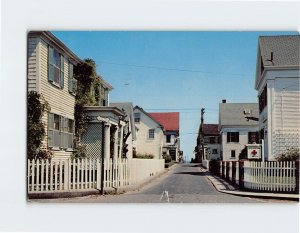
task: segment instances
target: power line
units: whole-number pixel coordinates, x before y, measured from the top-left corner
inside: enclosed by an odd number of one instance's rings
[[[200,73],[212,75],[225,75],[242,76],[253,76],[249,74],[229,73],[220,73],[208,72],[199,70],[183,69],[170,68],[166,67],[155,66],[143,65],[138,65],[125,63],[121,63],[102,61],[97,61],[100,63],[113,65],[124,66],[141,68],[154,69],[163,70],[174,71],[185,72]]]

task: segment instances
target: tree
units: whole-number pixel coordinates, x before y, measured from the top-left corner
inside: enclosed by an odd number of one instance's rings
[[[42,95],[34,91],[28,92],[28,103],[27,126],[27,158],[30,159],[48,158],[51,157],[51,153],[45,149],[40,149],[41,145],[46,133],[45,130],[45,126],[41,119],[45,112],[50,110],[49,104],[45,100]]]

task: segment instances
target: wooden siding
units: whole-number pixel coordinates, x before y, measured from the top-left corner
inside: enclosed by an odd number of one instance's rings
[[[64,67],[64,88],[62,89],[53,85],[53,84],[48,81],[48,47],[47,43],[40,39],[39,44],[40,55],[39,62],[39,75],[41,86],[40,90],[43,95],[45,99],[49,104],[51,109],[51,112],[62,116],[74,120],[74,113],[75,97],[68,92],[68,57],[65,56]],[[71,152],[59,151],[53,151],[54,156],[62,157],[71,155]],[[43,116],[42,120],[45,126],[47,130],[48,124],[48,112]],[[47,147],[47,139],[48,135],[47,134],[43,143],[43,146]]]
[[[27,77],[28,87],[28,91],[37,91],[37,43],[38,39],[36,38],[29,37],[28,39],[27,58],[28,65],[27,68]]]

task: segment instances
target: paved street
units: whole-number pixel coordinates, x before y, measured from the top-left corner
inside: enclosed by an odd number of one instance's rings
[[[282,202],[284,201],[277,200],[253,198],[231,195],[218,192],[206,177],[204,171],[196,164],[178,164],[173,167],[167,173],[153,181],[139,190],[125,193],[126,194],[99,196],[92,196],[76,198],[53,200],[40,200],[37,202],[89,202],[112,203],[254,203],[277,202]]]

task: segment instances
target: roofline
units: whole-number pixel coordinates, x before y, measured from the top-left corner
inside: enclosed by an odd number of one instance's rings
[[[120,116],[124,116],[124,112],[118,108],[117,107],[103,106],[84,106],[84,110],[87,111],[93,111],[97,110],[108,111],[115,113],[115,114]]]
[[[114,89],[112,85],[107,82],[102,76],[99,76],[99,77],[102,81],[102,83],[104,86],[110,90]]]
[[[54,45],[58,47],[72,59],[77,63],[84,62],[73,52],[61,41],[56,37],[49,31],[29,31],[28,33],[28,37],[31,36],[42,36],[51,41]]]
[[[133,109],[133,110],[138,109],[141,111],[150,118],[156,123],[164,130],[163,124],[162,126],[158,121],[157,121],[148,113],[144,110],[142,110],[144,109],[136,105]]]

